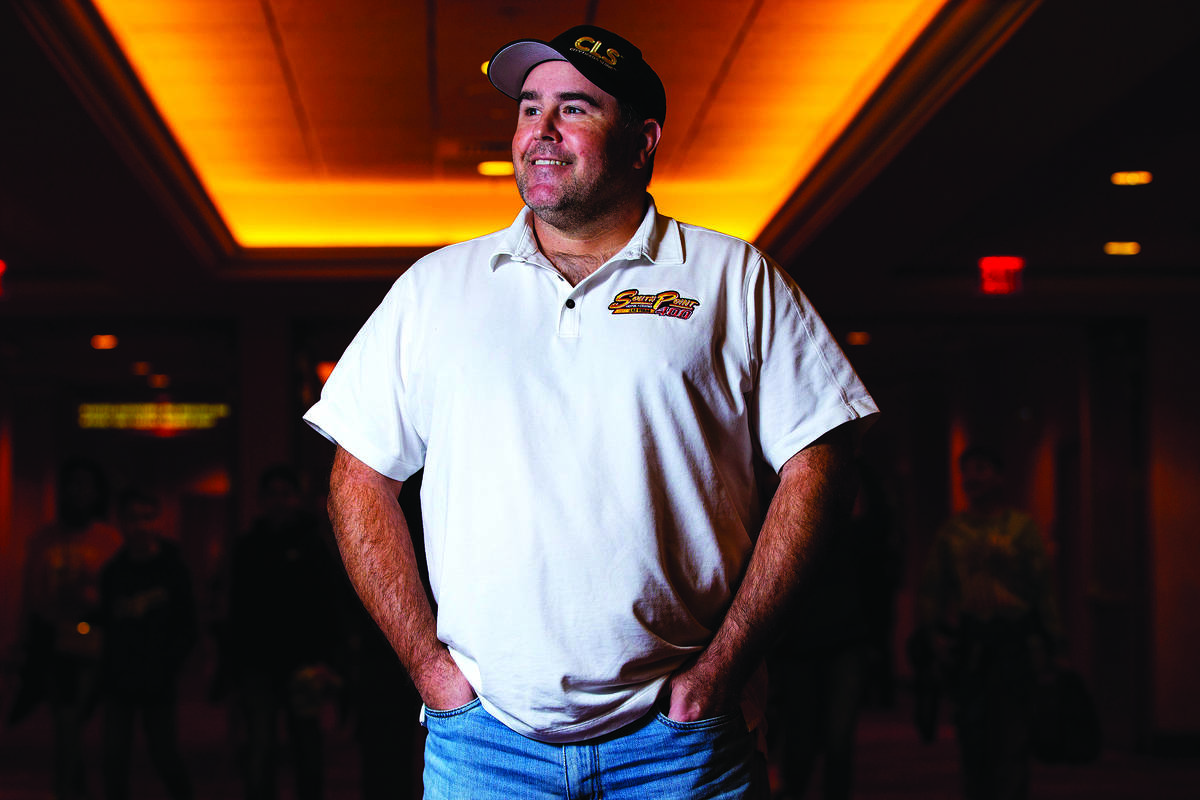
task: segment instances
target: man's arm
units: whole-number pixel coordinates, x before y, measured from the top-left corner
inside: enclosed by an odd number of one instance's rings
[[[769,648],[780,620],[806,576],[809,564],[828,528],[847,513],[853,500],[852,463],[852,422],[835,429],[787,460],[780,472],[780,482],[768,510],[744,578],[723,621],[709,645],[691,665],[677,673],[671,681],[669,718],[680,721],[692,721],[712,717],[738,707],[742,690]]]
[[[466,704],[476,695],[436,634],[436,622],[422,583],[408,527],[397,500],[402,483],[383,476],[338,446],[331,475],[328,508],[341,556],[357,593],[403,663],[427,707],[446,710]]]

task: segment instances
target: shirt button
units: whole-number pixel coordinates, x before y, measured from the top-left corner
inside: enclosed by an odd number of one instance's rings
[[[574,299],[567,299],[565,304],[568,309],[573,309],[576,305]]]

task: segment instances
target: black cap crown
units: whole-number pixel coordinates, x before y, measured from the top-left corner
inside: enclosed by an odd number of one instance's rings
[[[665,88],[658,76],[642,57],[640,49],[616,34],[594,25],[582,25],[571,28],[548,42],[530,39],[520,40],[503,45],[489,61],[488,78],[499,90],[517,100],[528,73],[536,66],[547,61],[567,61],[590,81],[620,101],[630,104],[646,117],[664,124],[666,108]]]

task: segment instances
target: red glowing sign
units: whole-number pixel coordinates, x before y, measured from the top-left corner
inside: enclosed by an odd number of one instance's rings
[[[1013,294],[1021,289],[1021,278],[1024,267],[1024,258],[1016,256],[988,256],[979,259],[980,283],[981,291],[985,294]]]

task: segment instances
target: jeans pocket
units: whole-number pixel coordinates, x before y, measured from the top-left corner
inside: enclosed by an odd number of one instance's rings
[[[426,720],[430,719],[447,720],[469,712],[481,704],[480,698],[476,697],[469,702],[461,706],[455,708],[443,710],[432,709],[426,706],[422,705],[422,719]]]
[[[658,723],[680,733],[701,732],[711,731],[741,720],[742,716],[740,712],[728,713],[705,719],[684,722],[671,719],[663,712],[658,712],[656,716]]]

